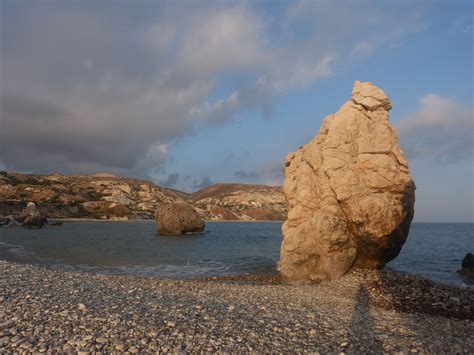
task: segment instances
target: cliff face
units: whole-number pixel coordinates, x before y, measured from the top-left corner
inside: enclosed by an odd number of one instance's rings
[[[217,184],[191,194],[161,187],[149,181],[114,176],[107,174],[66,176],[58,174],[46,175],[36,175],[0,172],[0,215],[19,214],[28,202],[35,202],[41,212],[50,218],[92,218],[121,220],[138,219],[154,219],[158,208],[173,202],[186,202],[193,205],[203,218],[210,220],[283,220],[286,216],[286,207],[284,195],[279,187],[274,187],[253,185]]]

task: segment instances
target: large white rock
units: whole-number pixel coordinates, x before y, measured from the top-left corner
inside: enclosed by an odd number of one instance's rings
[[[407,237],[414,212],[415,186],[409,172],[408,164],[399,146],[395,131],[389,122],[388,111],[391,107],[390,101],[382,90],[370,83],[363,83],[355,81],[352,93],[352,98],[341,107],[337,113],[326,117],[318,135],[309,143],[287,156],[285,170],[284,192],[289,205],[288,219],[283,226],[283,239],[281,249],[280,270],[284,278],[290,281],[310,281],[339,278],[353,267],[370,268],[380,268],[397,256]]]

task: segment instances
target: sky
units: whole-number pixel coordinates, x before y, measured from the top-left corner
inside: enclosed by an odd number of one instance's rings
[[[93,174],[101,172],[150,179],[164,186],[191,192],[217,182],[234,182],[279,185],[283,182],[282,167],[285,156],[310,140],[318,131],[324,117],[335,112],[349,98],[354,80],[370,81],[383,89],[393,102],[389,117],[397,131],[417,187],[415,221],[434,222],[474,222],[473,37],[473,2],[469,0],[282,1],[101,0],[82,0],[0,0],[0,169],[33,173]]]

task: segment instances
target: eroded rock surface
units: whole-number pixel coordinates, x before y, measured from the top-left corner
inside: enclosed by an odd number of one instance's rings
[[[168,205],[158,210],[156,217],[157,226],[159,234],[168,234],[177,235],[189,233],[198,233],[203,232],[205,226],[205,222],[193,208],[193,207],[185,203],[176,202]]]
[[[390,101],[382,90],[371,83],[363,83],[355,81],[352,93],[352,98],[341,107],[336,114],[326,117],[318,135],[297,151],[288,155],[285,164],[285,180],[283,188],[289,205],[288,219],[283,226],[283,240],[281,249],[280,272],[289,281],[306,281],[338,278],[354,267],[374,269],[380,268],[398,255],[407,237],[414,213],[415,185],[409,173],[408,164],[398,143],[395,131],[389,122],[388,111],[391,107]]]
[[[16,218],[17,221],[20,222],[23,227],[30,228],[34,229],[41,228],[47,223],[47,219],[39,212],[34,202],[29,202],[26,207],[24,211],[18,216]]]

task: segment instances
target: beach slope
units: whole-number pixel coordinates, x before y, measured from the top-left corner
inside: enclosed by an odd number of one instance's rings
[[[276,277],[233,277],[187,280],[176,280],[58,271],[36,266],[0,261],[0,354],[15,351],[128,351],[132,353],[144,351],[300,351],[376,353],[397,351],[412,352],[447,352],[474,353],[474,341],[471,336],[474,332],[474,293],[469,290],[439,285],[415,277],[380,271],[351,272],[339,280],[310,285],[282,285]]]

